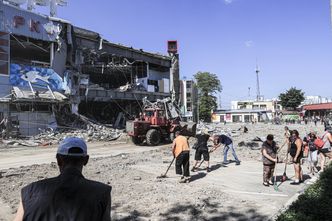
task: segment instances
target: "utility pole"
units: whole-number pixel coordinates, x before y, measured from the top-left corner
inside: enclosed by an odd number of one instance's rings
[[[200,99],[198,94],[197,105],[197,122],[199,125],[200,117],[199,113],[200,105],[200,101],[199,103]]]
[[[332,28],[332,0],[330,0],[330,14],[331,26]]]
[[[219,94],[219,109],[223,108],[222,107],[221,100],[221,94]]]
[[[256,90],[257,94],[257,101],[259,101],[261,97],[260,90],[259,78],[259,74],[260,70],[259,69],[258,64],[256,64],[256,71],[255,69],[256,75],[256,85],[257,89],[256,87],[257,92]]]

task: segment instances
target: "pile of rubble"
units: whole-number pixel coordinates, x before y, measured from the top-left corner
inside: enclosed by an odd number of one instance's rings
[[[226,128],[224,124],[220,123],[206,123],[200,122],[197,126],[196,133],[199,134],[200,134],[203,129],[207,129],[208,130],[210,134],[216,134],[221,135],[219,134],[224,134],[231,137],[236,137],[240,136],[242,130],[244,129],[240,126],[239,125],[239,129],[235,130],[230,128]]]
[[[57,144],[64,139],[72,136],[79,137],[83,139],[87,142],[98,141],[111,141],[116,140],[122,137],[124,140],[126,135],[123,130],[119,129],[115,129],[111,127],[113,125],[103,125],[93,121],[81,115],[71,114],[73,115],[63,114],[59,120],[58,116],[57,119],[58,125],[56,129],[49,128],[42,130],[39,134],[29,138],[30,139],[11,139],[2,141],[5,145],[10,146],[26,146],[30,147],[41,146],[46,146],[54,144]]]
[[[33,137],[32,139],[42,142],[43,146],[52,143],[57,143],[67,137],[73,136],[82,138],[88,142],[95,141],[110,141],[115,140],[119,138],[124,134],[124,130],[115,129],[109,126],[100,124],[89,119],[81,115],[73,115],[65,117],[72,118],[64,124],[63,120],[62,121],[61,126],[59,126],[57,130],[48,130]],[[64,116],[61,117],[64,118]]]
[[[75,136],[75,137],[79,137],[87,141],[87,142],[96,141],[110,141],[118,139],[123,133],[123,131],[121,130],[110,128],[103,126],[95,126],[97,127],[88,126],[87,130],[83,129],[69,130],[64,130],[48,131],[41,133],[37,135],[32,138],[35,142],[41,142],[42,145],[50,145],[58,142],[68,137]]]

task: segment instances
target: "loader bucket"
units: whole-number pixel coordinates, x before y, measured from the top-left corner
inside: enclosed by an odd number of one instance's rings
[[[183,135],[188,136],[196,136],[196,131],[197,123],[193,122],[180,122],[181,128],[182,128],[181,130],[183,134]]]

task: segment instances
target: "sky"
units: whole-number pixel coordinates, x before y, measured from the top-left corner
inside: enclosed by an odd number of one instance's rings
[[[260,70],[260,84],[261,94],[268,99],[274,98],[291,87],[296,87],[303,90],[306,95],[317,95],[332,98],[332,32],[330,15],[329,0],[116,0],[68,0],[68,6],[58,8],[58,17],[68,20],[77,26],[98,32],[107,40],[151,52],[166,54],[167,40],[177,40],[179,45],[180,65],[180,77],[190,79],[199,71],[206,71],[216,74],[220,79],[223,89],[220,95],[222,108],[229,108],[232,100],[254,99],[256,95],[256,75],[255,70],[257,62]],[[46,9],[37,8],[38,12]]]

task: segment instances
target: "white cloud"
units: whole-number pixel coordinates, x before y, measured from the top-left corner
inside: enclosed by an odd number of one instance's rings
[[[227,6],[227,4],[231,4],[234,0],[224,0],[224,2]]]
[[[244,42],[245,46],[249,48],[249,47],[253,47],[254,43],[252,40],[249,40]]]

